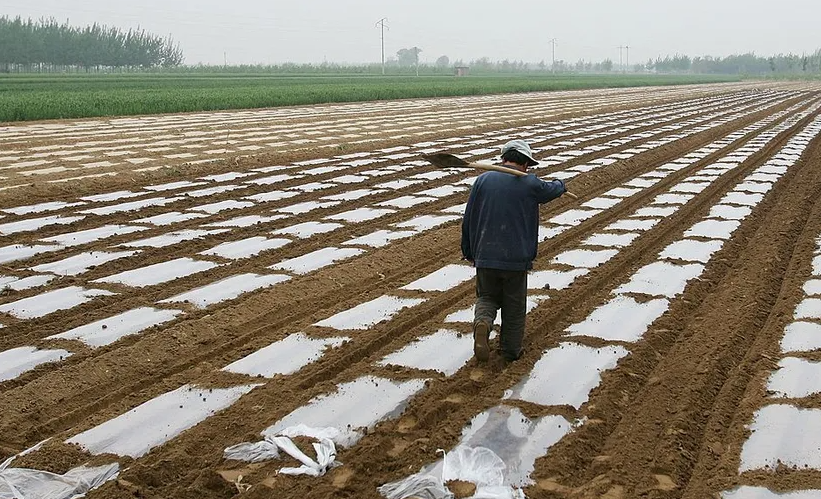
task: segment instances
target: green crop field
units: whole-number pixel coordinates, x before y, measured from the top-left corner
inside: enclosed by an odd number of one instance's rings
[[[134,115],[230,109],[243,109],[339,102],[560,90],[705,83],[735,81],[740,78],[717,76],[594,75],[590,76],[504,75],[456,77],[448,76],[285,76],[250,74],[194,74],[0,75],[0,122],[69,118]]]

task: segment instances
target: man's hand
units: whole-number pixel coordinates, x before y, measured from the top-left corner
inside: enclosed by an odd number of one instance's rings
[[[573,199],[578,199],[577,195],[569,191],[568,192],[567,186],[564,180],[558,179],[553,180],[559,182],[560,182],[564,190],[563,194],[567,195]]]

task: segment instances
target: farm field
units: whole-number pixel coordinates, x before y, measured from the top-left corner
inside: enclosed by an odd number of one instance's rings
[[[141,115],[145,114],[253,108],[411,98],[496,94],[500,93],[691,84],[737,81],[734,77],[695,75],[600,75],[596,76],[538,75],[477,75],[455,78],[451,75],[424,75],[417,77],[409,75],[272,75],[248,73],[192,73],[173,74],[84,74],[0,75],[0,122],[104,116]]]
[[[389,486],[418,473],[441,473],[441,450],[484,446],[504,461],[503,486],[533,498],[689,498],[760,499],[821,497],[821,167],[821,84],[804,82],[736,83],[385,101],[237,111],[6,124],[0,128],[0,459],[16,456],[8,466],[64,474],[85,464],[104,476],[88,498],[216,498],[390,497]],[[544,178],[563,178],[580,199],[561,198],[541,208],[539,256],[529,277],[528,322],[524,358],[502,369],[472,359],[473,270],[459,259],[460,220],[476,171],[433,168],[419,156],[445,150],[471,161],[494,161],[502,144],[515,137],[529,140],[541,163],[531,171]],[[318,477],[277,473],[302,464],[286,455],[271,456],[272,437],[286,432],[309,457],[316,455],[298,424],[321,429],[335,441],[339,466]],[[225,450],[246,442],[256,444],[257,463],[225,458]]]

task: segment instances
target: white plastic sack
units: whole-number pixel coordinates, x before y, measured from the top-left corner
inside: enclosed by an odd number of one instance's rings
[[[71,499],[83,497],[85,493],[101,485],[108,480],[116,478],[119,468],[117,462],[109,465],[89,468],[84,466],[77,467],[62,475],[30,469],[20,468],[0,468],[0,499]],[[7,460],[4,465],[8,466],[11,460]]]
[[[226,448],[224,452],[224,458],[250,462],[257,462],[280,458],[280,450],[304,464],[297,468],[283,467],[278,473],[292,475],[306,474],[313,476],[322,476],[329,470],[342,464],[335,460],[336,456],[335,444],[332,438],[340,434],[336,428],[313,428],[303,425],[285,428],[279,435],[266,435],[264,441],[253,443],[242,443]],[[318,443],[312,444],[317,456],[316,460],[312,459],[305,454],[292,442],[291,437],[306,436],[318,439]]]
[[[419,473],[398,481],[381,486],[377,490],[388,499],[403,499],[414,497],[425,499],[451,499],[455,496],[446,488],[445,483],[458,480],[475,484],[477,488],[471,499],[526,499],[523,491],[504,484],[505,463],[492,450],[482,447],[471,448],[467,446],[459,446],[450,452],[444,453],[443,464],[441,468],[441,476],[427,473]]]

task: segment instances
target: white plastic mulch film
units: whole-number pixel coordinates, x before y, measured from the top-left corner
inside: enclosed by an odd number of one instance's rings
[[[483,447],[459,446],[447,454],[442,450],[436,451],[444,453],[443,464],[441,468],[441,476],[434,472],[421,472],[401,480],[383,485],[377,490],[388,499],[404,499],[408,498],[431,499],[452,499],[455,495],[449,491],[446,484],[452,481],[471,482],[477,487],[471,499],[526,499],[522,490],[504,484],[504,473],[506,466],[502,459],[491,450]]]
[[[0,499],[72,499],[82,497],[89,491],[98,487],[107,481],[116,478],[119,471],[118,463],[95,467],[81,466],[70,470],[63,475],[31,469],[10,467],[11,463],[26,452],[10,457],[0,465]]]

